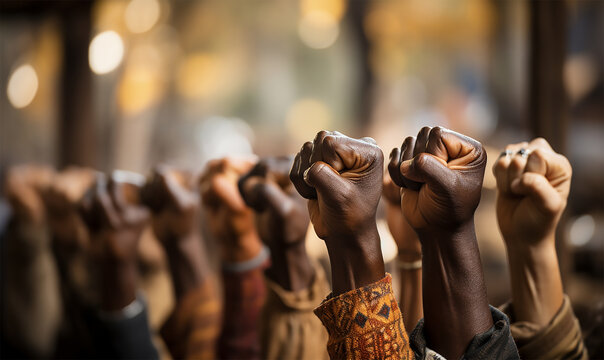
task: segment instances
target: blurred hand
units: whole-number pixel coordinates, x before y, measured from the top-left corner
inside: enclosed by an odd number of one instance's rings
[[[95,170],[87,168],[70,167],[54,176],[51,183],[46,189],[42,191],[42,197],[46,207],[49,226],[54,239],[60,247],[80,250],[84,250],[88,244],[88,234],[86,229],[78,212],[78,206],[84,195],[92,186],[96,178],[97,174]]]
[[[44,205],[39,193],[51,184],[54,171],[51,167],[42,165],[18,165],[10,168],[7,173],[5,183],[4,192],[13,210],[15,217],[21,220],[39,224],[43,223],[46,215]]]
[[[245,203],[239,191],[237,184],[240,177],[251,169],[255,163],[255,159],[247,158],[225,158],[214,160],[210,162],[200,180],[200,188],[202,199],[211,232],[221,243],[224,260],[230,262],[239,262],[251,259],[258,254],[262,246],[255,227],[253,211]]]
[[[566,205],[569,192],[572,172],[571,164],[564,156],[553,151],[547,141],[540,137],[529,142],[507,145],[506,150],[509,154],[503,155],[498,159],[493,168],[493,172],[497,181],[497,214],[499,225],[505,241],[510,245],[518,243],[526,245],[535,245],[545,240],[553,245],[556,226]]]
[[[100,256],[106,259],[121,262],[130,262],[136,261],[138,243],[142,232],[148,220],[149,216],[147,209],[140,205],[139,196],[140,185],[133,183],[118,181],[113,177],[108,183],[104,175],[98,175],[94,185],[82,200],[80,210],[84,221],[87,225],[94,242],[99,246]]]
[[[479,203],[486,160],[486,153],[479,142],[463,135],[440,127],[423,127],[416,137],[407,137],[403,143],[401,149],[396,148],[392,150],[388,167],[391,176],[394,182],[403,188],[402,208],[405,217],[413,228],[419,232],[434,229],[456,229],[473,219],[474,212]]]
[[[258,232],[262,240],[271,248],[282,246],[294,245],[304,241],[310,220],[306,206],[306,202],[295,190],[288,177],[289,171],[293,161],[293,157],[271,157],[263,159],[249,172],[240,179],[238,184],[242,196],[247,205],[256,211],[256,221]]]
[[[153,173],[141,191],[141,201],[153,211],[152,223],[155,234],[162,241],[168,241],[172,239],[182,239],[198,231],[199,197],[196,187],[196,180],[192,173],[185,171],[181,171],[164,166],[157,166]]]
[[[421,259],[421,244],[416,233],[405,218],[401,208],[401,188],[393,182],[387,171],[384,176],[384,181],[382,197],[385,199],[387,224],[392,235],[398,247],[398,256],[404,261],[409,262]]]
[[[320,131],[312,142],[305,143],[296,157],[289,177],[299,193],[308,200],[308,207],[311,221],[318,236],[326,242],[331,260],[335,294],[346,291],[375,282],[384,277],[383,262],[375,217],[378,203],[382,192],[383,166],[383,154],[372,138],[355,139],[350,138],[337,132]]]

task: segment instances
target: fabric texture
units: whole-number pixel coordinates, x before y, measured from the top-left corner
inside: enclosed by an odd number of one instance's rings
[[[330,294],[319,307],[315,309],[315,313],[323,323],[329,335],[327,348],[331,359],[413,359],[413,355],[405,329],[401,313],[392,290],[392,279],[389,273],[384,278],[372,284],[334,297]]]
[[[581,330],[579,323],[572,310],[570,299],[565,295],[561,308],[546,327],[542,328],[534,324],[527,322],[514,322],[514,312],[512,303],[505,304],[501,308],[512,321],[511,328],[511,332],[517,345],[521,358],[526,359],[588,359],[588,354],[583,342]]]
[[[490,310],[494,325],[484,333],[478,334],[471,340],[462,358],[463,359],[520,359],[517,349],[511,334],[509,321],[506,315],[494,307],[490,307]],[[438,358],[428,351],[424,334],[424,319],[421,319],[416,326],[410,336],[411,347],[415,355],[416,359],[425,359]]]
[[[222,275],[223,279],[224,295],[223,328],[219,339],[218,352],[218,358],[225,360],[232,359],[242,360],[251,359],[260,359],[260,330],[259,323],[261,311],[266,299],[266,287],[264,281],[263,272],[270,262],[267,260],[255,268],[241,272],[228,270],[223,268]]]
[[[172,356],[176,359],[216,359],[216,346],[221,326],[221,303],[216,293],[216,286],[214,278],[208,278],[201,286],[185,295],[176,305],[173,312],[164,325],[161,330],[162,337]]]
[[[314,315],[313,311],[330,291],[323,269],[317,264],[313,264],[315,271],[315,276],[310,287],[296,292],[286,290],[276,283],[265,277],[268,292],[266,302],[262,311],[261,322],[261,339],[262,359],[268,360],[287,359],[318,360],[329,358],[326,347],[328,335],[320,320]]]

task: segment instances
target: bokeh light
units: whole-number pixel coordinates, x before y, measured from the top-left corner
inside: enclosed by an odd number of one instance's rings
[[[7,95],[11,105],[18,109],[28,106],[33,100],[38,90],[38,77],[34,68],[30,64],[25,64],[18,67],[11,75],[8,82],[7,91]]]
[[[299,23],[298,30],[299,35],[304,44],[313,49],[324,49],[333,45],[339,36],[339,24],[336,18],[328,12],[316,10],[303,15]]]
[[[90,44],[89,51],[89,63],[92,71],[98,74],[103,74],[111,72],[119,66],[123,58],[124,52],[124,46],[122,38],[114,31],[105,31],[95,36]]]
[[[576,218],[571,224],[569,232],[569,240],[571,244],[578,247],[582,246],[586,244],[593,238],[595,231],[595,222],[593,216],[586,214]]]
[[[125,12],[125,22],[128,29],[129,30],[134,33],[143,33],[148,31],[158,22],[161,11],[161,7],[158,0],[132,0],[128,5]]]
[[[296,141],[302,143],[314,137],[318,131],[328,129],[331,122],[331,115],[329,109],[320,101],[313,99],[301,99],[294,103],[288,111],[286,119],[286,124],[288,132]]]

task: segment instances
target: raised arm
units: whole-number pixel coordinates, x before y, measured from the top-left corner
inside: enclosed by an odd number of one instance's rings
[[[544,139],[538,138],[530,142],[508,145],[495,164],[493,169],[497,182],[497,217],[507,250],[512,289],[512,302],[507,311],[513,321],[512,332],[519,346],[520,356],[527,358],[539,357],[545,359],[568,358],[587,358],[578,322],[573,314],[569,299],[564,296],[562,283],[555,246],[555,231],[566,204],[570,188],[572,170],[569,162],[563,155],[556,153]],[[558,346],[549,346],[555,340]]]
[[[307,199],[310,217],[317,235],[326,242],[331,264],[333,292],[315,312],[329,332],[328,350],[331,357],[339,359],[391,358],[404,359],[412,357],[399,308],[392,292],[390,275],[385,274],[375,216],[382,190],[383,168],[383,154],[372,138],[353,139],[336,132],[318,132],[313,142],[306,142],[296,157],[289,176],[300,194]]]

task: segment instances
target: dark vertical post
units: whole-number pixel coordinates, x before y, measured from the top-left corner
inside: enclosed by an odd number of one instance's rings
[[[69,2],[60,15],[61,19],[63,46],[63,62],[58,131],[59,166],[65,166],[70,164],[86,166],[97,166],[96,152],[98,141],[96,134],[92,108],[92,76],[88,61],[88,49],[91,31],[91,1]]]
[[[369,1],[348,1],[348,17],[351,24],[351,32],[357,43],[360,59],[359,77],[358,100],[358,107],[355,112],[357,115],[357,124],[361,126],[365,126],[369,125],[372,101],[371,96],[371,88],[373,80],[372,73],[369,66],[369,57],[370,43],[365,33],[363,24],[367,11]]]

